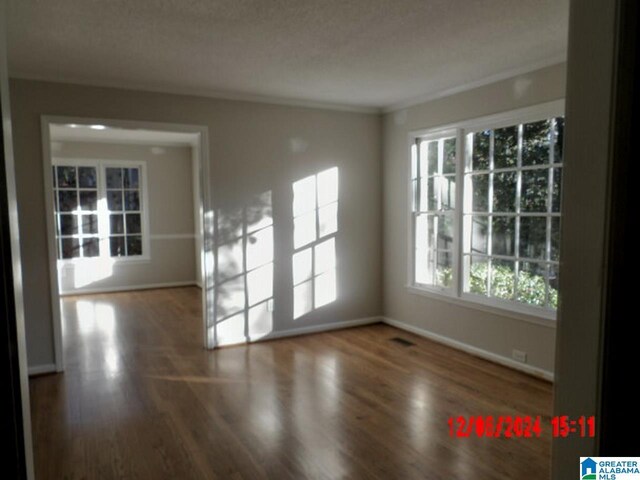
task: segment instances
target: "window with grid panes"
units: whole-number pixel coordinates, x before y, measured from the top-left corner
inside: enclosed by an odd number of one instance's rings
[[[144,241],[143,178],[142,165],[133,164],[125,166],[111,165],[107,162],[97,161],[85,161],[76,164],[59,161],[53,167],[54,203],[58,259],[63,260],[100,257],[139,258],[146,255]]]
[[[496,127],[496,120],[467,122],[443,131],[412,136],[411,145],[411,190],[413,241],[411,286],[464,299],[533,312],[554,312],[558,304],[558,276],[560,233],[560,218],[564,120],[560,114],[532,118],[529,114],[526,121],[500,121]]]

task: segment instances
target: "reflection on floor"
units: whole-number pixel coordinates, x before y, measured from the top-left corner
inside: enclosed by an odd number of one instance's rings
[[[551,385],[382,324],[209,351],[202,350],[199,289],[184,288],[64,298],[64,321],[66,373],[31,378],[31,394],[37,478],[237,479],[246,478],[308,479],[529,478],[548,478],[550,437],[517,439],[449,438],[447,418],[459,415],[542,415],[547,427],[551,406]],[[391,341],[394,336],[412,341],[414,347]]]

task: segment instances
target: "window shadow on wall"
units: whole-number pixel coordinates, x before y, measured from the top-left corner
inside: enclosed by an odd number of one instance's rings
[[[274,236],[271,191],[254,196],[249,205],[217,209],[215,231],[216,268],[214,293],[215,301],[215,345],[225,345],[259,339],[269,334],[273,329]]]

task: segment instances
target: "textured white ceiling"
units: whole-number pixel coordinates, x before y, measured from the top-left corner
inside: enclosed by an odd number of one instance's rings
[[[519,69],[562,61],[566,51],[569,0],[134,0],[9,0],[9,65],[11,76],[215,95],[246,95],[321,102],[360,107],[387,107]]]

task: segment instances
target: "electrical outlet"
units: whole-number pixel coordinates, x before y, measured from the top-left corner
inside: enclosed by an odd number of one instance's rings
[[[527,354],[526,352],[514,349],[512,352],[512,355],[513,359],[517,361],[522,363],[526,363],[527,361]]]

